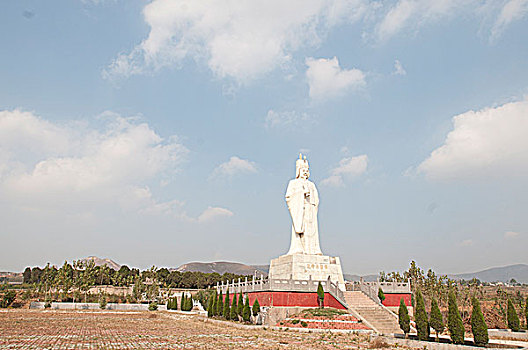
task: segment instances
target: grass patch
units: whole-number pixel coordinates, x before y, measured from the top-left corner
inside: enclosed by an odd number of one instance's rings
[[[347,314],[348,312],[344,310],[335,309],[335,308],[315,308],[311,309],[308,309],[303,311],[301,314],[302,317],[318,316],[329,317]]]

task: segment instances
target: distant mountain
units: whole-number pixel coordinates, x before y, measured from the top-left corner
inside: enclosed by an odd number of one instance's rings
[[[91,260],[93,260],[96,266],[102,266],[106,265],[110,268],[116,271],[120,269],[121,265],[118,264],[112,260],[107,258],[100,258],[95,256],[91,256],[80,260],[86,263],[87,262]]]
[[[528,264],[517,264],[501,267],[491,268],[477,272],[449,275],[450,278],[457,279],[472,280],[470,279],[476,278],[483,282],[509,282],[513,278],[519,283],[528,283]]]
[[[220,274],[224,274],[225,272],[241,275],[252,275],[254,274],[267,276],[267,272],[256,268],[257,267],[246,265],[241,263],[229,262],[189,262],[191,263],[184,264],[177,268],[176,271],[183,272],[188,272],[186,271],[195,272],[211,273],[215,272]]]

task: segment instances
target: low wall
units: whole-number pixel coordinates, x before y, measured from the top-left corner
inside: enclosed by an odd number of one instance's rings
[[[51,309],[58,310],[100,310],[100,306],[99,303],[80,303],[58,302],[51,302]],[[133,311],[147,311],[150,304],[127,304],[107,303],[106,310]],[[30,309],[44,309],[44,302],[31,302]],[[158,311],[167,310],[165,305],[158,305]]]
[[[247,292],[251,306],[257,298],[260,306],[289,307],[315,308],[319,306],[317,293],[313,292],[299,292],[277,291],[257,291],[255,292]],[[325,293],[324,302],[324,306],[339,309],[346,310],[346,307],[344,306],[335,298],[329,293]],[[230,299],[232,303],[233,295],[230,293]]]
[[[384,293],[385,297],[385,300],[383,301],[383,305],[387,307],[399,307],[400,303],[400,299],[403,299],[405,304],[407,307],[412,306],[411,299],[411,293]]]

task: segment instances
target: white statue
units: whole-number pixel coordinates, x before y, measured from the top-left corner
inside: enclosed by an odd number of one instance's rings
[[[319,202],[319,196],[315,184],[308,180],[310,174],[308,162],[300,153],[299,158],[296,162],[296,179],[290,180],[287,189],[285,197],[292,220],[292,235],[290,248],[287,255],[298,254],[307,254],[322,255],[319,242],[317,215]]]

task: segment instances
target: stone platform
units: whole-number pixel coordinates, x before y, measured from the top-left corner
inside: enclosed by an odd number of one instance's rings
[[[322,255],[300,254],[292,254],[290,255],[283,255],[271,260],[269,275],[269,279],[289,279],[298,280],[327,281],[329,277],[331,281],[337,284],[341,290],[345,291],[345,285],[340,261],[339,257],[333,257]]]

